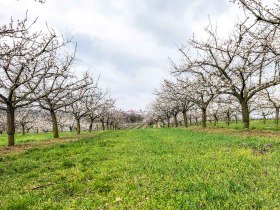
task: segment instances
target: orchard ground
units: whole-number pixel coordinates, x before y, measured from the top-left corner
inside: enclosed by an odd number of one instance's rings
[[[208,129],[204,131],[194,127],[189,129],[180,128],[140,129],[86,133],[79,136],[67,133],[63,134],[64,138],[56,140],[55,144],[40,146],[41,142],[49,142],[52,134],[30,134],[25,137],[18,136],[18,145],[31,144],[37,145],[32,148],[15,153],[0,154],[0,209],[263,209],[280,209],[280,184],[279,180],[280,164],[280,141],[278,137],[262,136],[257,136],[258,131],[250,131],[253,135],[244,135],[244,131],[238,131],[231,129]],[[279,131],[269,131],[275,133]]]

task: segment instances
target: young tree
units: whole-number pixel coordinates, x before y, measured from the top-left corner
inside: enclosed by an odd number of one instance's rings
[[[164,125],[164,120],[168,121],[167,122],[167,127],[170,127],[170,120],[172,116],[172,106],[168,101],[167,99],[159,96],[152,105],[152,112],[154,112],[153,117],[153,118],[156,123],[157,124],[160,120]]]
[[[37,110],[33,110],[29,107],[30,108],[26,107],[28,108],[24,108],[18,109],[16,111],[16,124],[21,128],[22,134],[23,135],[24,135],[30,131],[34,126],[35,114],[33,113]]]
[[[187,114],[189,111],[194,105],[194,103],[190,100],[188,90],[187,88],[184,88],[184,82],[181,81],[183,81],[182,78],[178,78],[176,82],[167,81],[167,80],[164,81],[165,87],[165,91],[168,92],[169,92],[169,98],[172,102],[173,101],[177,102],[179,107],[178,110],[182,112],[184,122],[184,126],[187,127],[188,127],[188,118]]]
[[[39,109],[37,110],[36,108],[36,112],[33,113],[34,117],[33,128],[34,129],[36,133],[42,132],[42,131],[46,133],[47,132],[51,131],[52,126],[51,121],[51,119],[49,113],[47,111]]]
[[[69,68],[73,60],[73,55],[69,58],[65,59],[65,63],[63,63],[60,67],[57,61],[52,68],[55,68],[57,72],[54,78],[49,79],[44,79],[39,87],[41,94],[45,92],[45,96],[39,100],[39,104],[41,108],[49,112],[50,114],[53,127],[54,138],[59,138],[58,120],[56,114],[57,111],[63,108],[67,109],[71,105],[81,99],[84,91],[86,92],[91,82],[88,78],[88,74],[85,74],[82,79],[75,78],[75,76],[70,72]],[[77,92],[81,95],[76,95],[76,97],[70,97],[75,92]]]
[[[94,122],[100,117],[101,117],[102,114],[107,105],[106,103],[108,103],[107,99],[105,97],[107,94],[107,92],[103,93],[103,92],[101,89],[97,88],[89,95],[89,100],[87,100],[87,106],[86,106],[88,110],[89,128],[89,132],[92,132]]]
[[[115,104],[115,100],[114,100],[111,98],[107,98],[100,108],[99,110],[98,108],[99,113],[98,116],[99,114],[99,119],[102,125],[102,130],[109,129],[109,124],[111,116],[111,112],[114,108]]]
[[[219,122],[220,119],[222,115],[221,109],[220,105],[219,100],[213,100],[209,105],[209,115],[213,117],[209,118],[212,119],[214,122],[214,126],[216,126]]]
[[[86,82],[86,85],[76,91],[72,92],[69,96],[69,100],[75,100],[75,102],[70,104],[69,109],[68,107],[67,111],[72,114],[76,121],[76,129],[78,134],[80,134],[81,130],[81,119],[88,116],[90,112],[90,105],[95,102],[92,102],[93,97],[91,97],[96,91],[97,87],[97,83],[94,83],[92,78],[88,77],[89,79],[90,80]]]
[[[170,127],[170,121],[171,115],[165,104],[162,104],[160,100],[157,98],[156,100],[147,107],[147,111],[144,118],[144,121],[150,126],[154,124],[156,124],[157,125],[160,120],[165,128],[166,123],[165,122],[166,119],[169,127]]]
[[[235,118],[239,116],[235,114],[242,112],[241,111],[240,106],[236,98],[230,95],[220,95],[219,97],[215,99],[214,104],[215,105],[211,107],[215,107],[214,109],[219,116],[224,118],[228,126],[229,126],[231,121],[232,121],[232,117],[234,117],[236,121],[237,119]]]
[[[279,86],[277,86],[265,90],[264,92],[263,90],[262,96],[264,97],[263,101],[262,106],[263,107],[267,109],[275,108],[275,125],[278,126],[279,124],[279,115],[280,105]]]
[[[208,85],[208,78],[201,76],[202,77],[197,77],[197,79],[192,81],[187,81],[189,80],[182,81],[182,85],[184,89],[188,92],[188,99],[198,107],[199,107],[201,111],[202,127],[206,129],[207,115],[207,109],[210,103],[217,95],[214,88],[213,87]]]
[[[123,127],[123,125],[125,121],[125,115],[121,111],[116,109],[115,107],[111,112],[111,116],[110,125],[111,129],[114,130],[121,129],[119,128]]]
[[[3,133],[6,129],[6,125],[5,120],[6,122],[6,116],[5,112],[0,110],[0,134],[4,134]]]
[[[33,32],[32,26],[35,24],[28,25],[26,20],[16,23],[11,22],[8,29],[6,27],[2,27],[0,34],[0,95],[0,109],[5,110],[7,114],[7,123],[8,145],[13,147],[15,143],[14,139],[15,129],[15,110],[29,105],[35,101],[44,97],[47,93],[41,93],[38,88],[44,79],[49,78],[53,78],[56,74],[53,68],[49,68],[48,63],[51,63],[52,57],[53,59],[52,53],[65,44],[60,39],[53,30],[49,29],[45,32]],[[4,30],[9,31],[8,34]]]
[[[162,106],[166,106],[164,108],[160,107],[160,103],[158,104],[158,108],[162,109],[160,110],[165,110],[166,116],[168,123],[168,128],[170,125],[170,117],[173,116],[173,121],[176,128],[178,125],[178,115],[181,111],[182,112],[184,119],[184,123],[187,128],[188,123],[187,118],[187,112],[191,107],[192,106],[190,101],[184,91],[184,88],[181,87],[178,82],[174,82],[166,80],[164,80],[159,91],[157,89],[154,94],[158,96],[159,102],[161,101]]]
[[[256,34],[260,34],[262,32],[261,27],[252,25],[248,28],[245,21],[244,23],[239,24],[233,34],[227,39],[219,39],[216,32],[209,28],[208,30],[209,38],[205,41],[199,41],[194,39],[190,41],[190,46],[197,51],[197,57],[191,56],[184,49],[180,49],[185,59],[185,64],[179,67],[175,66],[175,73],[181,73],[186,72],[195,75],[204,76],[208,75],[209,78],[207,82],[209,86],[216,89],[221,94],[228,94],[237,98],[241,106],[244,128],[249,128],[249,102],[257,93],[269,87],[276,85],[280,83],[280,69],[278,65],[278,60],[275,55],[271,50],[272,43],[275,36],[273,33],[266,37],[260,40],[256,39]]]

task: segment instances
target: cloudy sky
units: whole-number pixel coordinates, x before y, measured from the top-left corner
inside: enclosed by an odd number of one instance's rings
[[[169,78],[170,66],[168,56],[175,61],[180,59],[177,47],[185,43],[194,34],[202,37],[204,28],[209,22],[209,16],[212,22],[218,25],[219,34],[227,34],[242,12],[228,0],[103,0],[47,0],[46,4],[36,3],[32,0],[0,0],[0,25],[8,23],[12,15],[15,20],[24,18],[27,9],[29,20],[39,17],[37,27],[45,28],[46,22],[59,33],[67,37],[72,37],[78,44],[77,59],[77,72],[90,69],[96,77],[101,73],[100,86],[109,88],[112,96],[117,99],[117,106],[123,110],[142,109],[153,100],[152,91],[158,87],[163,78]]]

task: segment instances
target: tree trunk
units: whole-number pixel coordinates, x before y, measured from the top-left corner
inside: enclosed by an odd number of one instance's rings
[[[231,125],[230,124],[231,119],[230,118],[230,113],[231,112],[227,111],[227,126]]]
[[[192,124],[192,116],[190,114],[189,119],[189,123],[191,127]]]
[[[276,111],[275,120],[275,125],[278,126],[279,122],[279,107],[276,107]]]
[[[214,125],[215,127],[218,123],[218,119],[217,114],[214,114]]]
[[[101,121],[102,125],[102,130],[104,131],[105,130],[105,126],[104,122]]]
[[[263,124],[266,124],[266,116],[267,115],[263,114]]]
[[[89,132],[92,132],[93,126],[93,124],[94,120],[90,119]]]
[[[52,120],[53,134],[54,138],[59,138],[59,135],[58,126],[56,114],[54,110],[52,110],[50,111]]]
[[[106,129],[109,130],[109,122],[107,120],[106,125]]]
[[[170,119],[171,118],[167,117],[167,126],[170,127]]]
[[[158,121],[157,119],[156,122],[156,128],[159,128]]]
[[[181,113],[183,114],[184,122],[184,126],[187,127],[188,127],[188,123],[187,114],[185,110]]]
[[[202,127],[205,128],[206,128],[207,117],[206,114],[206,109],[201,109],[202,113]]]
[[[242,112],[243,128],[246,129],[250,128],[249,127],[250,120],[249,115],[249,109],[248,105],[246,101],[243,101],[241,102]]]
[[[76,118],[77,128],[77,134],[80,134],[81,132],[80,119],[79,117],[77,120]]]
[[[22,128],[22,135],[25,135],[25,127],[24,123],[21,124]]]
[[[13,107],[11,106],[7,106],[7,126],[8,142],[8,146],[14,146],[15,144],[14,136],[15,134],[15,111]]]
[[[174,123],[175,127],[178,127],[177,114],[174,114]]]

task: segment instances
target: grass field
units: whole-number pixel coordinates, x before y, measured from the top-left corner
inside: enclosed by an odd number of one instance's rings
[[[250,123],[250,129],[255,130],[264,130],[279,131],[280,129],[280,124],[277,128],[277,126],[275,126],[274,120],[266,120],[266,122],[264,125],[263,120],[251,120]],[[240,121],[238,121],[238,123],[232,121],[229,126],[225,123],[226,122],[220,121],[215,127],[213,121],[212,123],[208,123],[207,126],[210,127],[226,128],[230,128],[239,130],[243,129],[243,123]]]
[[[112,131],[96,133],[94,138],[87,138],[71,143],[56,145],[45,148],[36,148],[20,154],[0,155],[0,209],[141,209],[280,209],[280,181],[279,177],[280,167],[280,140],[274,139],[265,139],[254,137],[241,137],[223,134],[207,133],[172,128],[170,129],[145,129],[118,131]]]
[[[51,132],[47,132],[49,133],[37,133],[39,134],[28,133],[24,135],[20,134],[16,134],[15,137],[16,144],[25,142],[40,141],[53,139],[53,133]],[[65,137],[72,137],[77,135],[77,133],[75,132],[61,132],[60,135],[60,137],[64,138]],[[7,144],[7,135],[5,134],[1,134],[0,137],[0,146],[8,145]]]

